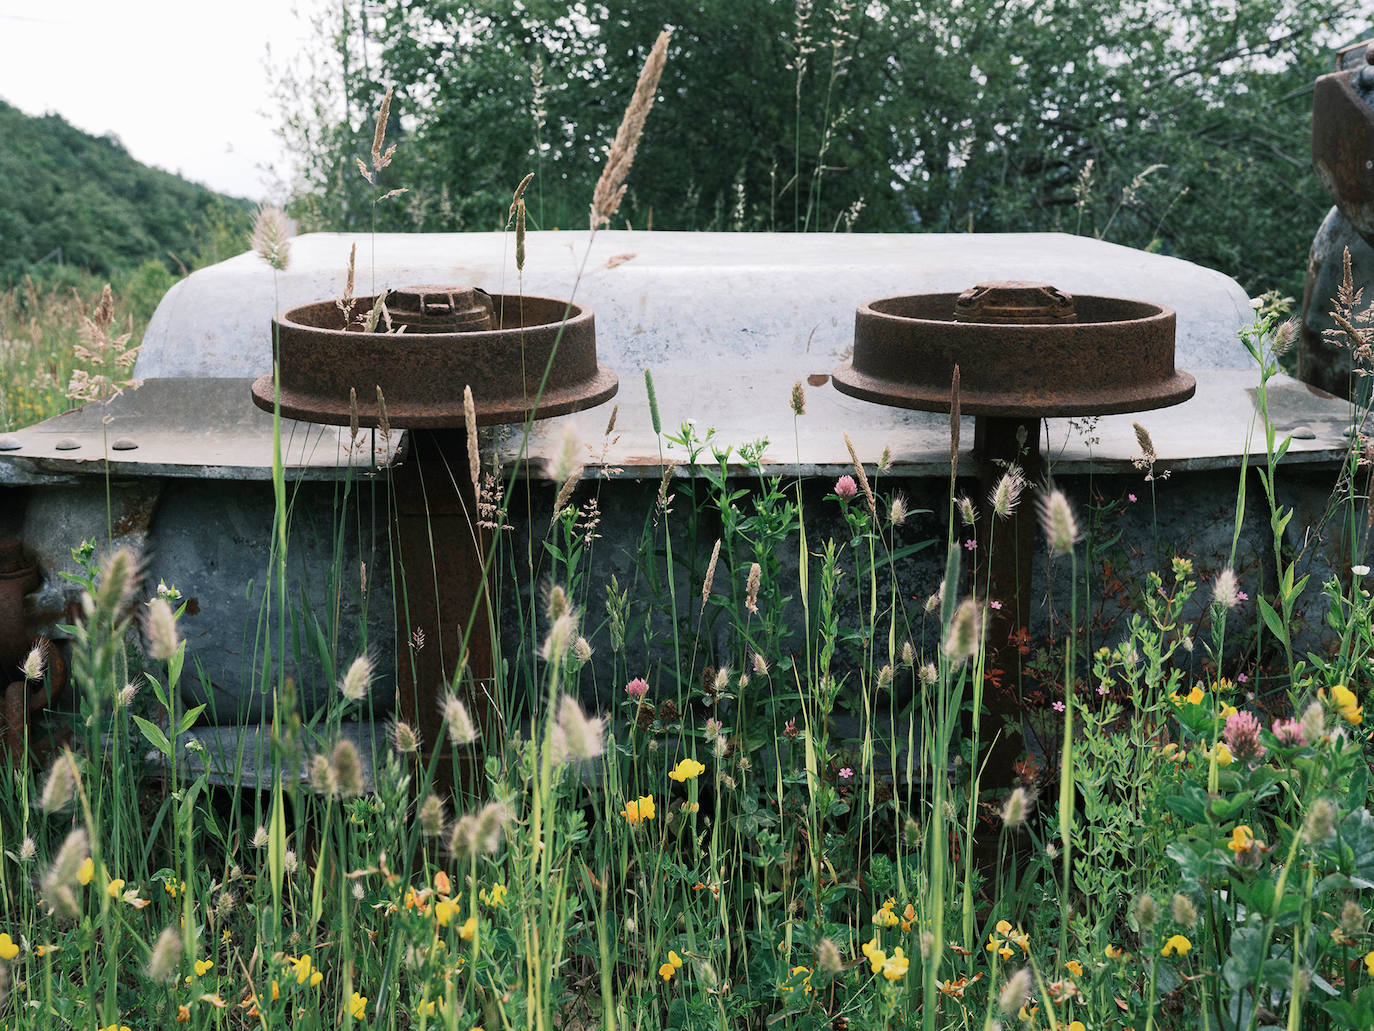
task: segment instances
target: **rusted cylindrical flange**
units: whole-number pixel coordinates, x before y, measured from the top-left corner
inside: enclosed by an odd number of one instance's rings
[[[949,385],[955,364],[961,368],[961,410],[967,415],[1064,417],[1132,412],[1179,404],[1195,393],[1195,378],[1174,368],[1175,312],[1147,302],[1063,293],[1044,284],[982,284],[980,304],[989,314],[988,321],[975,322],[966,294],[941,293],[881,299],[859,307],[856,316],[853,359],[834,370],[835,387],[850,395],[903,408],[934,411],[949,411]],[[1056,305],[1024,305],[1026,290],[1043,291],[1046,297],[1065,299],[1071,310],[1066,314]],[[1029,322],[1011,322],[1020,307]],[[966,314],[955,316],[962,298]]]
[[[463,388],[472,388],[478,425],[503,424],[567,414],[600,404],[617,393],[616,373],[597,364],[593,313],[587,308],[550,298],[493,295],[457,288],[421,286],[396,291],[399,308],[391,313],[393,327],[406,326],[405,331],[364,333],[356,327],[342,329],[343,317],[335,301],[316,302],[285,311],[272,325],[279,352],[282,415],[304,421],[348,426],[354,416],[349,396],[355,396],[358,425],[374,427],[381,423],[376,391],[382,390],[388,423],[395,428],[443,428],[463,425]],[[478,294],[490,302],[490,328],[459,329],[452,324],[481,325],[481,317],[460,307],[464,295]],[[255,404],[267,410],[273,409],[274,382],[270,374],[260,377],[252,387]],[[369,310],[376,298],[358,298],[355,310]],[[428,331],[435,322],[448,324],[441,332]],[[412,323],[403,318],[406,307],[411,307]]]

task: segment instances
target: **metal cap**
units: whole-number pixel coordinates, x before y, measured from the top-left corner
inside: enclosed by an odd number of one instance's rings
[[[418,285],[401,288],[387,295],[386,303],[394,324],[406,325],[408,332],[467,332],[491,329],[492,325],[492,303],[490,295],[478,288],[435,285]]]
[[[954,304],[954,319],[960,322],[1002,324],[1041,324],[1071,321],[1076,318],[1076,310],[1071,296],[1048,284],[1027,282],[1005,281],[979,284],[961,293]]]

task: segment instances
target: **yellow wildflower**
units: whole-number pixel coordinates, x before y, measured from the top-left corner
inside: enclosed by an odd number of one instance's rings
[[[1254,839],[1251,829],[1248,825],[1239,825],[1233,830],[1231,839],[1226,846],[1238,856],[1249,851],[1253,845]]]
[[[479,892],[479,897],[482,902],[494,908],[502,906],[508,891],[502,883],[495,883],[488,892],[485,888]]]
[[[1223,677],[1215,683],[1215,690],[1224,693],[1234,690],[1235,686],[1235,682],[1229,678]]]
[[[1374,977],[1374,951],[1371,951],[1364,956],[1364,962],[1367,970],[1370,976]]]
[[[461,939],[465,941],[472,941],[476,935],[478,926],[478,922],[476,916],[470,916],[462,925],[459,932]]]
[[[435,917],[437,922],[440,927],[447,927],[457,912],[458,907],[455,903],[447,899],[442,899],[435,904],[434,911]]]
[[[94,877],[94,863],[92,858],[88,856],[82,863],[78,869],[76,877],[79,883],[83,886],[88,885]]]
[[[916,914],[912,904],[908,903],[905,907],[902,917],[901,924],[901,930],[904,932],[909,932],[915,922]]]
[[[1121,947],[1108,944],[1104,949],[1104,954],[1106,958],[1114,960],[1122,959],[1124,955],[1124,951]]]
[[[989,935],[989,940],[985,948],[986,951],[995,952],[1004,960],[1010,959],[1014,954],[1014,950],[1011,946],[1007,945],[1005,940],[994,935]]]
[[[451,894],[451,882],[446,872],[439,870],[434,876],[433,880],[435,891],[441,895],[447,896]]]
[[[298,985],[309,983],[311,987],[317,986],[322,980],[322,973],[313,969],[311,954],[307,954],[297,959],[288,959],[288,963],[292,966]]]
[[[1332,704],[1339,709],[1345,720],[1353,725],[1359,725],[1362,721],[1362,710],[1354,693],[1345,684],[1336,684],[1331,689],[1330,696]],[[1319,691],[1319,697],[1325,697],[1325,692]]]
[[[892,927],[898,925],[899,919],[893,911],[895,904],[895,899],[889,899],[880,909],[873,914],[872,922],[879,927]]]
[[[779,986],[781,990],[789,993],[793,991],[795,986],[792,982],[800,975],[805,975],[801,981],[801,986],[804,992],[810,994],[813,990],[811,983],[811,969],[804,966],[796,966],[790,969],[788,980]]]
[[[655,817],[655,807],[652,795],[647,795],[635,800],[628,801],[621,813],[627,823],[632,825]]]
[[[670,950],[668,954],[668,960],[659,967],[659,974],[665,982],[670,981],[677,971],[681,969],[683,965],[683,961],[680,957],[674,950]]]
[[[1188,938],[1181,934],[1173,934],[1165,943],[1161,950],[1161,956],[1168,957],[1176,953],[1181,956],[1186,954],[1191,948],[1191,943]]]
[[[1223,742],[1219,742],[1216,746],[1214,753],[1218,766],[1229,766],[1234,760],[1233,754],[1227,745]]]
[[[1071,972],[1075,978],[1081,978],[1084,972],[1084,968],[1080,962],[1076,960],[1070,960],[1065,965],[1067,970]]]
[[[355,1020],[359,1020],[364,1019],[368,999],[355,991],[352,995],[349,1005],[350,1013]]]
[[[184,1004],[179,1004],[176,1018],[176,1022],[185,1024],[190,1022],[190,1010],[188,1006]]]
[[[35,949],[36,955],[41,958],[51,952],[60,951],[62,947],[57,945],[40,944]]]
[[[98,1031],[132,1031],[127,1025],[121,1025],[113,1023],[105,1027],[98,1029]]]
[[[889,981],[898,981],[906,975],[909,965],[909,961],[901,947],[895,947],[891,957],[884,962],[881,972],[885,979]]]
[[[19,954],[20,950],[19,946],[12,941],[11,936],[7,933],[0,933],[0,959],[7,961],[13,960]]]
[[[194,963],[194,969],[196,976],[204,977],[214,966],[213,961],[207,959],[205,960],[199,960]]]
[[[1219,708],[1218,717],[1222,720],[1226,720],[1237,712],[1236,707],[1223,702]]]
[[[1190,704],[1201,704],[1205,697],[1205,693],[1200,685],[1195,685],[1187,696],[1186,701]]]
[[[668,775],[670,779],[680,783],[697,777],[704,772],[706,768],[703,764],[692,758],[683,758]]]
[[[1078,1020],[1074,1020],[1067,1025],[1066,1031],[1087,1031],[1084,1023]]]
[[[124,879],[114,878],[109,881],[106,886],[107,895],[111,898],[115,899],[119,899],[123,891],[126,882]]]

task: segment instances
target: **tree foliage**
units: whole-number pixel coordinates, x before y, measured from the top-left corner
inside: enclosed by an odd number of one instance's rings
[[[236,236],[242,237],[236,223],[246,218],[247,202],[230,199],[172,174],[137,162],[113,136],[96,137],[78,130],[56,115],[34,118],[0,100],[0,181],[7,185],[0,202],[0,284],[11,285],[41,262],[52,262],[60,252],[62,262],[105,277],[152,260],[168,268],[195,264],[197,255],[232,225]]]
[[[301,169],[294,211],[310,226],[357,229],[460,230],[500,227],[515,183],[531,169],[530,216],[538,227],[584,226],[590,190],[647,48],[664,24],[674,28],[669,60],[621,214],[630,226],[676,229],[919,231],[1070,231],[1161,249],[1229,272],[1251,288],[1299,288],[1308,244],[1329,202],[1310,172],[1310,84],[1330,66],[1330,48],[1367,30],[1358,0],[1123,0],[846,0],[551,3],[547,0],[348,0],[317,28],[321,43],[310,64],[283,74],[284,131]],[[387,84],[396,86],[391,137],[404,139],[387,181],[374,191],[354,171],[353,157],[368,152],[376,105]],[[380,191],[403,186],[410,192],[378,206]]]

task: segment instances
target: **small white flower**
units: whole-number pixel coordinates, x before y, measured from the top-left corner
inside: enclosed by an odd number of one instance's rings
[[[1371,568],[1367,565],[1360,565],[1352,565],[1351,570],[1352,574],[1358,577],[1368,576]]]

